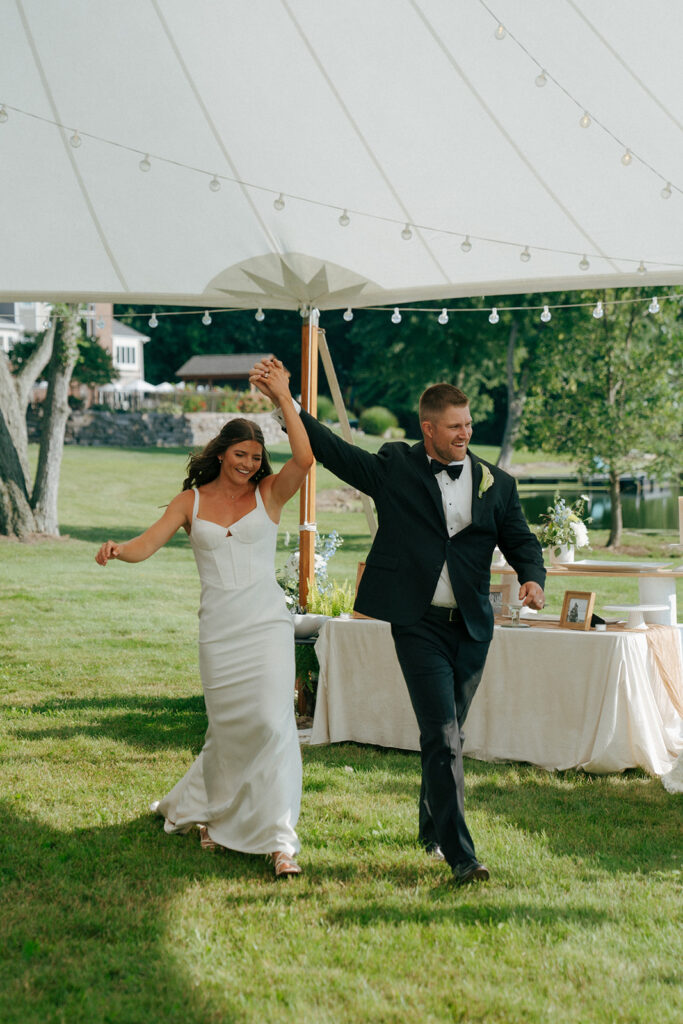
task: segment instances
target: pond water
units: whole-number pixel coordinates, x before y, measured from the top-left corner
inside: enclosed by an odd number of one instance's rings
[[[622,493],[623,525],[625,529],[666,529],[679,531],[678,494],[670,491],[656,490],[638,495],[634,493]],[[601,490],[571,489],[559,486],[558,490],[561,496],[571,505],[582,493],[589,497],[585,514],[591,517],[590,529],[610,529],[611,502],[609,493]],[[540,492],[526,492],[520,495],[521,504],[527,519],[531,524],[539,524],[541,515],[547,511],[548,506],[552,504],[554,492],[550,489]]]

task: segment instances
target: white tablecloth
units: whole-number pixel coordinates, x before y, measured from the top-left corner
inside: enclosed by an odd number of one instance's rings
[[[674,708],[652,658],[643,632],[584,632],[534,627],[518,630],[496,627],[482,681],[465,724],[464,754],[482,760],[522,760],[550,769],[580,768],[601,774],[638,766],[657,776],[669,771],[683,748],[683,721]],[[333,620],[326,622],[314,647],[321,666],[311,743],[352,741],[411,750],[419,749],[418,728],[394,650],[389,624],[375,620]]]

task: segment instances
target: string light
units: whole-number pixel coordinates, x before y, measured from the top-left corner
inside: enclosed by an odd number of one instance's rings
[[[43,323],[43,329],[46,330],[50,329],[52,325],[52,321],[51,318],[46,318]]]
[[[535,84],[538,88],[542,88],[547,85],[548,79],[545,70],[542,70],[540,74],[535,78]]]
[[[667,182],[665,186],[661,190],[660,194],[662,199],[669,199],[672,194],[672,187],[670,182]]]
[[[579,125],[583,128],[587,128],[590,127],[592,122],[589,113],[585,110],[582,116],[579,121]]]
[[[285,208],[285,202],[284,197],[281,192],[275,200],[274,199],[273,205],[274,209],[279,212]]]
[[[647,272],[647,268],[644,263],[645,262],[641,261],[637,269],[638,274],[644,274]]]
[[[394,307],[394,311],[391,317],[391,322],[395,324],[399,324],[402,318],[398,307]]]
[[[496,307],[493,307],[488,318],[490,324],[497,324],[500,318]]]
[[[215,174],[209,184],[209,189],[213,192],[218,192],[221,188],[221,182]]]
[[[348,322],[352,321],[354,316],[352,308],[348,307],[343,314],[343,319]]]
[[[202,316],[202,322],[205,326],[209,326],[212,322],[212,317],[207,309]]]
[[[438,323],[442,325],[447,324],[449,319],[447,309],[443,308],[438,318]]]
[[[149,172],[151,168],[151,164],[148,153],[143,158],[139,163],[139,169],[144,173]]]
[[[413,233],[408,223],[406,223],[401,233],[401,238],[406,241],[412,240]]]
[[[0,106],[0,123],[4,123],[8,121],[9,115],[4,104]]]
[[[100,330],[103,330],[106,326],[104,318],[101,317],[97,319],[96,324],[96,328]]]
[[[656,296],[652,298],[652,299],[648,307],[648,312],[652,314],[656,314],[660,312],[660,307]]]
[[[588,260],[586,255],[584,254],[579,262],[578,266],[581,271],[587,271],[590,266],[589,260]]]
[[[592,313],[592,315],[595,319],[599,319],[603,317],[604,313],[602,301],[598,301]]]
[[[158,325],[158,320],[155,312],[154,311],[148,321],[148,326],[155,329]]]
[[[75,130],[73,134],[69,140],[71,147],[75,149],[80,147],[82,143],[82,140],[77,130]]]
[[[506,35],[506,31],[503,25],[499,23],[496,29],[494,34],[496,39],[500,40],[504,39]]]
[[[255,319],[257,322],[261,322],[265,319],[265,315],[261,307],[260,309],[260,306],[255,314]]]
[[[632,162],[632,155],[629,149],[626,149],[624,153],[621,158],[621,161],[624,166],[629,166]]]
[[[301,319],[305,319],[309,314],[309,308],[308,304],[304,303],[301,307],[299,311]]]
[[[520,254],[520,260],[525,263],[529,262],[531,258],[531,254],[527,245],[524,249]]]
[[[339,217],[338,222],[340,226],[345,227],[349,226],[350,222],[350,218],[346,209],[345,209]]]
[[[549,309],[548,305],[544,305],[543,310],[540,316],[541,322],[547,323],[551,320],[552,316]]]
[[[472,244],[470,240],[470,236],[466,235],[465,239],[463,241],[460,246],[461,250],[465,253],[469,253],[472,248]]]

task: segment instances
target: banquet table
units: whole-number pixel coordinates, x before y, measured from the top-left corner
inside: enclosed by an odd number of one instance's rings
[[[616,629],[598,633],[559,628],[557,623],[536,623],[528,628],[508,628],[496,625],[482,681],[471,706],[465,726],[464,754],[479,759],[524,761],[555,771],[577,767],[597,774],[639,766],[657,777],[669,771],[683,748],[683,685],[679,642],[676,628],[656,625],[671,657],[665,676],[645,632]],[[419,750],[418,728],[395,653],[389,624],[375,619],[331,619],[323,625],[315,647],[320,669],[311,744],[351,741],[410,750]]]

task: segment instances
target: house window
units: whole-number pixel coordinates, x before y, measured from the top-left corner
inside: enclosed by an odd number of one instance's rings
[[[135,366],[137,363],[135,346],[116,345],[115,350],[115,361],[118,366]]]

